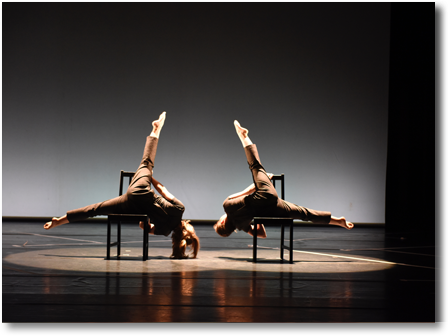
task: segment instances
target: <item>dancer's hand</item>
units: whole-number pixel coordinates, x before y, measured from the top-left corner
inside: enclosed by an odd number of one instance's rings
[[[148,233],[150,234],[153,234],[154,235],[155,228],[154,224],[153,224],[149,222],[148,221],[149,229]],[[139,223],[139,227],[143,230],[144,230],[144,224],[141,220]]]
[[[263,239],[267,237],[267,234],[265,228],[263,224],[257,224],[257,237]],[[252,225],[251,224],[250,229],[247,233],[252,236],[253,236],[254,232],[254,225]]]

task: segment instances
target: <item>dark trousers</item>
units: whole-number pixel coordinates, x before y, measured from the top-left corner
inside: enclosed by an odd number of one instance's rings
[[[249,196],[249,200],[245,200],[249,202],[250,206],[255,207],[266,207],[275,206],[277,203],[278,195],[276,190],[267,174],[265,169],[261,163],[256,145],[254,144],[244,147],[244,148],[248,164],[251,171],[253,180],[256,190],[256,191]]]
[[[158,138],[154,137],[148,136],[146,140],[145,146],[142,159],[139,167],[136,171],[134,176],[130,184],[126,193],[130,195],[138,196],[143,194],[152,193],[151,188],[151,184],[156,153],[157,152]]]
[[[145,205],[150,204],[154,201],[154,193],[151,188],[151,184],[155,157],[157,152],[158,138],[148,136],[146,142],[141,162],[125,194],[102,202],[93,204],[78,209],[67,211],[67,218],[70,222],[74,222],[84,220],[88,218],[100,215],[141,213],[142,209]]]
[[[261,163],[256,145],[245,146],[245,153],[252,175],[256,191],[250,195],[246,197],[245,203],[252,209],[254,217],[288,217],[305,221],[309,221],[316,223],[329,224],[331,217],[331,212],[315,210],[303,207],[287,201],[280,199],[274,186],[269,178],[265,169]]]

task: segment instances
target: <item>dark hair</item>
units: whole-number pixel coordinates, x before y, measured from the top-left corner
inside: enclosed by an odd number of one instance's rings
[[[199,239],[196,234],[194,228],[190,223],[190,219],[182,222],[173,230],[171,238],[172,238],[172,246],[173,250],[172,254],[169,258],[176,259],[185,259],[190,257],[185,254],[186,248],[188,245],[193,252],[192,254],[192,258],[196,258],[197,255],[200,248],[200,244]]]

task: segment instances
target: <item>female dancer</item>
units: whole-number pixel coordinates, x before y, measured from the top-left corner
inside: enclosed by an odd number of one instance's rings
[[[220,235],[224,237],[228,236],[237,229],[244,231],[253,236],[253,225],[251,225],[253,217],[286,217],[310,221],[314,223],[319,223],[337,225],[350,230],[355,226],[343,217],[338,218],[331,216],[331,213],[326,211],[318,211],[299,206],[279,198],[274,186],[270,180],[274,175],[266,172],[260,161],[256,145],[252,143],[248,135],[249,131],[241,126],[235,119],[234,123],[237,133],[243,145],[249,166],[252,173],[254,183],[241,192],[231,195],[224,201],[223,205],[225,213],[214,226],[215,231]],[[257,224],[257,237],[266,238],[266,232],[263,224]]]
[[[48,230],[61,225],[82,220],[99,215],[140,213],[147,214],[150,220],[149,227],[149,233],[155,235],[163,235],[168,236],[172,231],[173,251],[171,258],[189,258],[185,253],[185,249],[188,244],[193,251],[193,259],[197,256],[200,246],[199,240],[192,225],[187,221],[182,221],[182,216],[185,209],[181,201],[177,199],[158,181],[153,177],[153,170],[159,136],[166,118],[166,112],[162,112],[158,120],[152,122],[153,129],[151,134],[147,137],[142,160],[125,194],[115,198],[74,210],[68,211],[63,217],[55,218],[45,224],[44,228]],[[157,195],[151,187],[151,183],[158,192],[161,196]],[[140,222],[139,226],[143,229],[144,222]]]

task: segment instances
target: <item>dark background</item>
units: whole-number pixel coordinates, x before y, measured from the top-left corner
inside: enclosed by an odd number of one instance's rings
[[[388,146],[387,165],[386,228],[389,233],[412,232],[417,239],[435,240],[434,233],[436,226],[436,208],[435,195],[441,192],[441,186],[436,184],[436,153],[435,121],[439,111],[435,103],[439,99],[434,87],[439,78],[435,78],[436,63],[440,62],[436,52],[440,45],[434,42],[439,41],[438,26],[440,22],[440,11],[434,12],[434,3],[416,4],[393,4],[391,8],[391,43]]]

